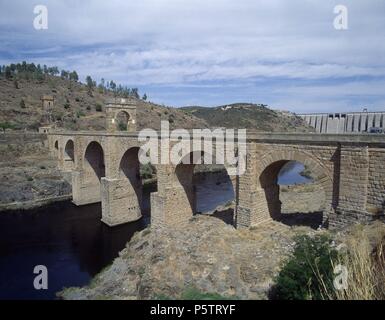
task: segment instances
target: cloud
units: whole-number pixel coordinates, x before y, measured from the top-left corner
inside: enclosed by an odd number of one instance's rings
[[[48,7],[49,17],[49,30],[39,31],[33,29],[33,3],[23,0],[6,3],[2,0],[0,4],[0,63],[24,60],[57,65],[62,68],[78,71],[83,79],[89,74],[99,80],[103,78],[146,89],[151,99],[174,105],[182,105],[193,101],[202,105],[222,103],[224,97],[230,102],[244,98],[257,102],[270,102],[274,104],[289,101],[294,103],[286,106],[296,110],[313,98],[314,102],[309,108],[325,108],[325,104],[343,108],[365,100],[374,103],[365,82],[385,79],[385,20],[383,16],[385,4],[382,0],[366,2],[358,0],[345,1],[349,14],[349,30],[338,31],[333,28],[333,8],[340,1],[262,0],[258,1],[202,0],[191,1],[163,0],[119,1],[40,1]],[[333,86],[351,83],[353,78],[366,80],[355,82],[355,100],[345,89],[337,93]],[[296,98],[291,100],[292,92],[283,89],[297,86]],[[189,96],[188,86],[195,92],[202,90],[198,98]],[[288,95],[279,102],[276,96],[278,92]],[[332,98],[324,104],[315,101],[326,97]],[[329,86],[313,85],[318,81],[325,81]],[[233,88],[230,93],[223,94],[230,84]],[[261,84],[265,91],[259,95]]]

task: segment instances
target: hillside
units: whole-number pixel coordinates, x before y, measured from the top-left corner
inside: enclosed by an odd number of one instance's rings
[[[55,105],[53,114],[57,127],[73,130],[103,130],[105,127],[105,113],[97,110],[103,110],[104,103],[106,99],[114,96],[114,92],[108,91],[101,93],[95,88],[90,96],[85,85],[77,82],[67,80],[60,77],[48,75],[46,80],[29,80],[21,79],[17,80],[17,89],[14,81],[0,77],[0,123],[9,123],[17,129],[37,130],[42,122],[42,103],[40,99],[42,95],[53,95],[55,98]],[[171,127],[176,128],[188,128],[186,129],[207,127],[206,122],[202,119],[198,118],[179,109],[161,106],[152,103],[137,99],[138,110],[137,108],[138,128],[149,128],[160,129],[160,120],[169,120]],[[24,106],[20,105],[22,100],[24,101]]]
[[[69,130],[105,130],[105,116],[103,109],[106,100],[115,96],[129,97],[137,101],[137,121],[138,129],[147,128],[160,129],[160,120],[169,120],[171,128],[183,128],[187,129],[212,127],[245,128],[257,131],[276,131],[284,132],[297,131],[301,132],[310,130],[300,118],[291,113],[271,110],[264,105],[260,105],[245,103],[239,103],[211,108],[201,107],[194,107],[174,108],[158,105],[139,98],[138,89],[134,88],[130,89],[111,82],[105,84],[104,80],[98,86],[89,75],[85,84],[78,81],[77,73],[62,70],[60,77],[58,67],[43,68],[24,62],[20,64],[0,67],[0,127],[21,130],[36,130],[44,123],[43,111],[41,99],[42,95],[53,95],[55,100],[51,116],[57,128],[63,128]]]
[[[186,107],[182,108],[185,112],[202,119],[206,121],[210,127],[243,128],[259,131],[288,132],[304,132],[312,130],[303,122],[302,119],[289,112],[275,111],[268,108],[264,105],[245,103],[237,103],[228,105],[211,108],[201,107]]]

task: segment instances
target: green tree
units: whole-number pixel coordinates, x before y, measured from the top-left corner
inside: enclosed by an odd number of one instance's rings
[[[115,91],[116,89],[116,83],[115,85],[114,80],[113,82],[111,79],[110,84],[109,86],[111,90]]]
[[[25,71],[23,72],[27,71],[27,65],[26,61],[23,61],[21,65],[21,71]]]
[[[54,66],[55,67],[49,67],[48,69],[48,73],[53,76],[58,75],[60,73],[58,67]]]
[[[76,71],[72,71],[69,76],[69,79],[73,81],[77,82],[79,79],[78,75]]]
[[[138,88],[132,88],[131,91],[131,96],[133,96],[133,97],[138,99],[140,98],[139,93],[139,92]]]
[[[40,81],[44,79],[43,71],[40,65],[41,64],[38,64],[34,73],[33,76],[35,79]]]
[[[69,73],[68,71],[64,70],[62,70],[61,73],[61,78],[66,79],[68,79]]]
[[[12,78],[12,71],[10,67],[11,66],[6,66],[5,71],[5,78],[9,80],[10,79]]]
[[[92,92],[94,85],[94,81],[92,80],[91,76],[88,75],[86,78],[86,84],[88,92],[91,96]]]
[[[145,92],[142,98],[142,100],[146,101],[148,97],[147,96]]]
[[[105,89],[102,83],[101,82],[98,86],[98,89],[99,93],[102,93],[100,94],[104,93]]]

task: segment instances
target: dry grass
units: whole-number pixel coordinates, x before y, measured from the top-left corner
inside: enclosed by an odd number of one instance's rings
[[[347,288],[328,292],[325,291],[324,295],[326,299],[349,300],[381,300],[385,299],[385,227],[383,223],[375,223],[370,226],[365,226],[359,225],[354,227],[344,238],[342,252],[339,261],[333,262],[334,265],[340,264],[346,267],[348,272],[347,277]]]

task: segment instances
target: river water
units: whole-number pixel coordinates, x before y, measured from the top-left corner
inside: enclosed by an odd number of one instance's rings
[[[0,214],[0,299],[55,299],[56,293],[66,287],[86,285],[98,272],[111,263],[136,231],[144,229],[150,223],[150,193],[155,191],[156,186],[147,186],[144,190],[144,217],[136,222],[110,228],[101,222],[101,205],[97,204],[77,207],[69,201],[50,205],[42,208],[20,212],[8,212]],[[220,204],[225,204],[234,198],[233,188],[230,180],[218,179],[214,173],[202,179],[198,179],[196,188],[197,196],[197,212],[203,212],[210,211]],[[45,265],[48,270],[48,290],[35,290],[33,286],[34,277],[33,270],[36,265]],[[302,177],[298,175],[298,165],[279,178],[286,183],[290,181],[293,183],[302,181]]]

